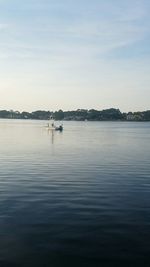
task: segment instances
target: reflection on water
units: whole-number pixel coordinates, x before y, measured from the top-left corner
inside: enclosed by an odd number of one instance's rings
[[[55,134],[54,130],[48,129],[47,130],[48,134],[50,137],[51,143],[54,144],[54,134]]]
[[[65,122],[63,133],[46,130],[44,121],[0,120],[0,245],[0,266],[87,266],[150,266],[150,166],[149,162],[150,148],[150,123],[94,122]]]
[[[53,145],[55,140],[55,135],[58,134],[63,134],[63,131],[55,131],[55,129],[50,129],[48,127],[47,131],[49,136],[50,136],[51,142]]]

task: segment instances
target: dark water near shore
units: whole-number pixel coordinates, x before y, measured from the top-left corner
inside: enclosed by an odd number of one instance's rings
[[[65,122],[63,133],[47,131],[43,126],[47,122],[35,121],[0,120],[0,267],[11,266],[31,267],[82,266],[150,266],[150,123],[106,122]]]

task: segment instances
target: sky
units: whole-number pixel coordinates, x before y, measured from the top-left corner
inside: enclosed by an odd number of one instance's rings
[[[118,108],[122,111],[140,111],[150,109],[150,0],[144,0],[47,0],[0,0],[0,109],[27,111],[40,110],[59,110],[57,109],[69,110],[81,108],[89,109],[94,108],[99,110],[107,108]]]

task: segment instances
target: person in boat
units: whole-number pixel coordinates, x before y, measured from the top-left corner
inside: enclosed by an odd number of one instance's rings
[[[63,130],[63,126],[61,124],[59,127],[60,132],[61,131]]]
[[[59,127],[55,127],[55,130],[59,131],[63,131],[63,126],[61,124]]]

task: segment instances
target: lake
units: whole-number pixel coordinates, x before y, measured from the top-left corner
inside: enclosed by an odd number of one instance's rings
[[[64,122],[64,132],[53,132],[46,129],[46,121],[14,120],[0,120],[0,125],[0,266],[23,267],[38,267],[89,266],[120,266],[150,266],[150,122]]]

